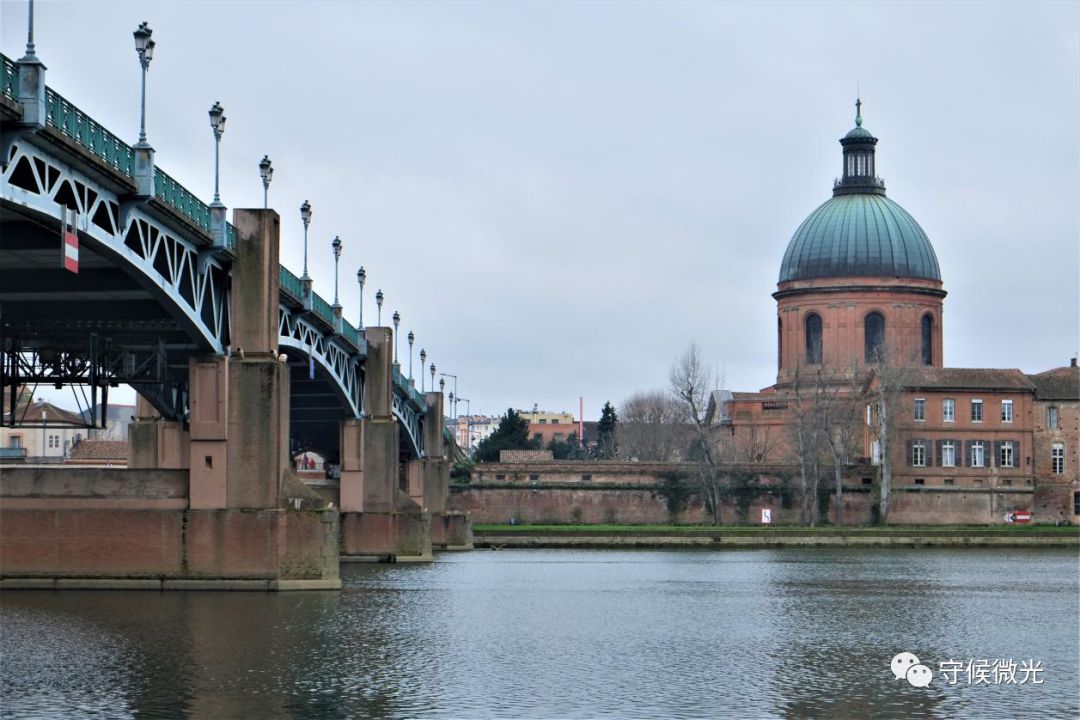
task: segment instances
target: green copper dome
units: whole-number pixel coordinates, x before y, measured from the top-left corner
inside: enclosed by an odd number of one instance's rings
[[[902,277],[941,280],[937,258],[926,234],[912,216],[899,205],[886,197],[884,183],[877,177],[875,151],[877,140],[862,124],[861,99],[857,103],[856,126],[840,141],[843,147],[843,176],[834,183],[833,197],[820,206],[798,227],[785,252],[778,282],[818,278],[841,277]]]
[[[814,278],[864,276],[907,277],[941,280],[938,262],[930,241],[915,219],[897,203],[878,193],[853,193],[837,195],[818,207],[797,229],[785,252],[780,273],[779,282]]]

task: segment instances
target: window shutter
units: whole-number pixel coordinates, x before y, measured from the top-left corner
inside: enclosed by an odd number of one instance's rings
[[[906,463],[909,467],[913,465],[913,440],[906,440],[906,456],[907,460]]]
[[[964,451],[963,465],[967,467],[972,467],[972,448],[971,441],[964,441],[963,445]]]
[[[1000,466],[1001,449],[1002,445],[1002,441],[993,441],[994,453],[994,461],[995,465]]]
[[[934,452],[933,461],[932,463],[927,463],[940,467],[941,465],[941,456],[942,440],[937,440],[932,443]]]

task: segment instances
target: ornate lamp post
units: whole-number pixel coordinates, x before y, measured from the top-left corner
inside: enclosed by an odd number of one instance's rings
[[[430,366],[431,382],[432,389],[434,392],[436,369],[436,365],[432,362]],[[440,382],[440,387],[442,384]],[[441,392],[441,386],[440,389]]]
[[[264,157],[259,163],[259,170],[264,190],[264,210],[268,208],[268,190],[273,174],[272,162],[266,154]]]
[[[364,330],[363,313],[363,294],[366,277],[366,271],[362,265],[357,272],[357,279],[359,287],[359,309],[358,330],[362,332]]]
[[[137,53],[142,71],[141,93],[140,131],[137,147],[144,148],[149,146],[147,140],[145,128],[146,104],[146,76],[153,54],[156,43],[151,39],[152,31],[147,22],[143,21],[133,33]],[[33,55],[32,39],[28,46],[28,55]]]
[[[445,381],[442,377],[439,381],[440,393],[443,393],[445,389]]]
[[[413,381],[413,349],[415,338],[414,332],[410,331],[408,334],[407,339],[409,347],[409,380]]]
[[[384,295],[380,288],[376,293],[377,315],[377,327],[381,327],[381,310],[383,303]]]
[[[419,354],[420,365],[421,375],[421,392],[423,393],[425,389],[424,368],[427,356],[426,350],[422,348]]]
[[[209,111],[210,124],[212,128],[215,141],[215,157],[214,186],[215,190],[212,205],[216,207],[222,206],[219,191],[219,156],[220,142],[225,128],[226,118],[224,114],[224,110],[219,101],[216,101]]]
[[[399,312],[395,310],[392,319],[394,330],[394,364],[399,364],[399,341],[398,330],[400,322],[400,316]]]
[[[312,213],[310,205],[306,199],[300,208],[304,231],[303,264],[303,275],[301,279],[309,282],[307,256],[308,258],[308,229],[310,224]]]
[[[331,244],[334,257],[335,266],[334,289],[334,300],[333,307],[340,307],[338,287],[338,275],[339,261],[342,250],[342,243],[339,237],[336,235]]]
[[[443,377],[448,377],[453,379],[454,383],[454,392],[456,395],[457,389],[457,376],[453,374],[443,373],[439,373]],[[454,395],[453,394],[450,396],[451,400],[452,411],[453,413],[452,417],[456,419],[457,416],[456,411],[456,406],[454,406],[453,399]]]

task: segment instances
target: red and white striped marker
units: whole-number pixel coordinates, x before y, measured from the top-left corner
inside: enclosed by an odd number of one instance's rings
[[[79,243],[75,223],[73,217],[70,226],[67,221],[69,215],[65,209],[64,216],[65,221],[62,228],[63,238],[63,266],[67,271],[78,274],[79,270]]]

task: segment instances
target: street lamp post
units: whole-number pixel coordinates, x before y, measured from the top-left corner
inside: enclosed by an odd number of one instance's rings
[[[339,274],[338,270],[339,266],[339,261],[342,250],[342,243],[337,235],[331,242],[335,265],[334,269],[335,273],[334,278],[334,308],[340,307],[339,298],[339,291],[338,280]]]
[[[446,377],[452,378],[454,382],[454,392],[456,395],[457,389],[457,376],[453,374],[444,373],[440,373],[441,376]],[[453,415],[452,417],[456,419],[457,416],[456,409],[452,400],[453,396],[451,396],[451,403],[453,407]]]
[[[364,329],[363,314],[363,296],[364,286],[366,279],[366,271],[362,265],[357,272],[357,279],[359,287],[359,307],[358,330],[362,333]]]
[[[399,365],[399,343],[398,330],[400,322],[400,316],[399,312],[395,310],[392,319],[394,330],[394,364]]]
[[[419,354],[420,365],[421,375],[421,393],[425,392],[425,387],[424,368],[427,356],[426,350],[422,348]]]
[[[259,163],[259,170],[264,190],[264,210],[268,208],[268,190],[273,174],[273,167],[268,155],[264,155],[264,157]]]
[[[407,339],[409,347],[409,378],[410,382],[413,381],[413,348],[415,340],[415,336],[413,330],[408,333]]]
[[[308,255],[308,229],[310,224],[312,213],[310,203],[306,199],[300,208],[304,231],[303,264],[303,273],[302,280],[310,280],[308,273],[308,265],[307,261]]]
[[[219,101],[216,101],[209,111],[209,117],[215,141],[215,157],[214,188],[215,190],[212,205],[216,207],[222,206],[219,190],[219,158],[220,142],[225,128],[226,118],[224,114],[224,110]]]
[[[383,293],[380,288],[376,293],[377,315],[377,327],[382,327],[381,322],[381,310],[383,303],[384,297]]]
[[[143,21],[133,33],[137,53],[142,71],[141,78],[141,96],[140,129],[139,139],[136,147],[143,148],[149,147],[147,140],[145,128],[146,104],[146,76],[153,54],[156,43],[151,39],[152,31],[147,22]],[[32,38],[28,48],[28,54],[33,55]]]
[[[430,366],[431,382],[432,391],[434,391],[436,370],[436,365],[432,362]]]

